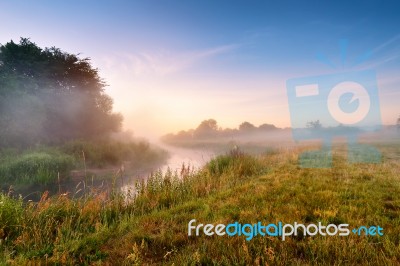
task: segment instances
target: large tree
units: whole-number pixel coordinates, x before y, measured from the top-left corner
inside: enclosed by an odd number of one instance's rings
[[[111,132],[119,130],[122,122],[122,116],[112,112],[113,101],[104,91],[106,84],[100,77],[97,69],[92,66],[89,58],[80,58],[74,54],[70,54],[54,47],[42,49],[28,39],[22,37],[18,44],[11,41],[4,45],[0,45],[0,147],[11,146],[24,146],[39,143],[59,143],[64,141],[78,138],[83,139],[100,137],[105,136]]]
[[[218,127],[217,121],[214,119],[209,119],[201,122],[199,126],[195,129],[193,133],[194,137],[203,138],[213,137],[217,136],[219,128]]]
[[[241,132],[248,133],[257,129],[254,125],[246,121],[244,122],[239,125],[239,129]]]

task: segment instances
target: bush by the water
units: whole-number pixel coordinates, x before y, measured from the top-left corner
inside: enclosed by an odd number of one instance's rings
[[[120,164],[124,162],[128,162],[134,166],[143,166],[143,164],[154,164],[159,163],[167,157],[167,153],[160,149],[155,148],[145,141],[137,141],[125,142],[110,140],[99,140],[90,142],[86,141],[73,141],[66,144],[62,147],[63,152],[74,156],[76,160],[81,162],[85,161],[86,164],[95,167],[102,167]]]
[[[45,146],[39,146],[30,150],[21,151],[17,149],[6,149],[0,150],[0,181],[2,190],[7,189],[11,185],[32,185],[37,184],[44,185],[57,182],[58,178],[64,179],[68,177],[71,170],[79,170],[85,167],[111,167],[120,166],[125,163],[127,167],[151,167],[159,165],[165,161],[168,155],[167,152],[151,145],[145,141],[141,141],[121,142],[109,139],[107,140],[81,141],[68,142],[62,146],[53,147]]]
[[[0,161],[0,179],[3,184],[8,183],[12,184],[16,183],[31,184],[47,184],[54,180],[59,176],[65,176],[72,168],[74,164],[74,160],[72,156],[58,152],[40,151],[29,152],[29,151],[22,154],[7,156]]]
[[[220,155],[214,158],[208,163],[206,167],[211,175],[215,176],[219,176],[223,174],[232,174],[236,176],[248,176],[258,174],[261,168],[259,161],[254,157],[240,151],[239,149],[235,148],[228,153],[224,155]]]

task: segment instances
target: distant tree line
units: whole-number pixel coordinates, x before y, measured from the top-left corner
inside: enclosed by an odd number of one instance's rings
[[[400,115],[399,118],[397,120],[397,129],[400,133]]]
[[[55,47],[42,49],[28,39],[22,37],[19,43],[9,42],[4,45],[0,45],[0,147],[24,147],[39,143],[47,144],[64,142],[73,139],[89,139],[104,136],[121,128],[122,116],[112,112],[113,101],[104,91],[106,84],[100,77],[97,69],[93,68],[89,58],[79,58],[78,55],[66,53]]]
[[[175,134],[171,133],[166,135],[162,137],[162,140],[167,142],[172,141],[198,140],[205,139],[216,138],[220,138],[237,137],[246,136],[250,134],[254,134],[279,130],[282,130],[271,124],[263,124],[257,127],[249,122],[245,122],[241,123],[237,129],[226,128],[224,129],[220,127],[215,119],[209,119],[201,122],[199,126],[195,129],[191,129],[186,131],[182,130]]]

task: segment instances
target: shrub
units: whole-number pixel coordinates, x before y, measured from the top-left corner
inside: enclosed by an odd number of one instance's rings
[[[240,151],[239,149],[235,148],[225,155],[221,155],[214,158],[206,165],[206,168],[209,172],[211,176],[220,176],[223,174],[232,174],[236,176],[249,176],[254,174],[258,174],[262,168],[260,162],[253,156],[251,156]]]
[[[23,154],[9,157],[0,164],[0,179],[3,182],[11,182],[15,184],[46,184],[50,183],[57,178],[58,175],[65,176],[72,168],[74,164],[73,157],[63,154],[55,152],[28,152]]]
[[[73,156],[79,161],[83,161],[83,154],[85,157],[85,163],[91,166],[98,167],[104,167],[110,165],[117,165],[123,163],[124,161],[128,161],[133,164],[138,165],[142,165],[146,163],[157,163],[162,161],[166,158],[166,154],[163,150],[158,150],[150,146],[148,142],[144,141],[130,142],[129,143],[110,140],[99,140],[91,142],[81,141],[75,141],[65,144],[62,151]]]

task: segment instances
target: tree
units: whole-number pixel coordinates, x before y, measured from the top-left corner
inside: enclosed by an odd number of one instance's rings
[[[42,49],[28,39],[22,38],[18,44],[11,41],[4,45],[0,45],[0,147],[9,146],[25,146],[40,143],[58,143],[76,138],[85,139],[105,136],[120,129],[122,122],[122,116],[112,112],[113,101],[104,91],[106,84],[100,77],[97,69],[93,68],[89,58],[80,58],[76,55],[64,52],[55,47]]]
[[[400,131],[400,115],[399,118],[397,120],[397,130]]]
[[[322,125],[319,120],[315,120],[317,121],[313,121],[307,122],[306,127],[310,129],[321,129],[322,127]]]
[[[239,130],[243,132],[250,132],[255,130],[257,128],[254,125],[248,122],[244,122],[239,125]]]
[[[194,136],[199,137],[215,137],[217,134],[219,129],[218,126],[217,121],[213,119],[209,119],[201,122],[201,124],[196,128],[194,132]]]
[[[259,126],[258,129],[265,131],[276,130],[277,128],[275,125],[271,124],[263,124]]]

